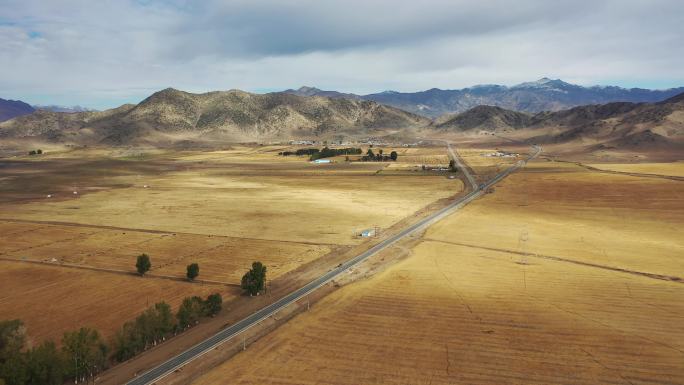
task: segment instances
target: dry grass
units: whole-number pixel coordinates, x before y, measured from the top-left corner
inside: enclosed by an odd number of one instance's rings
[[[27,323],[29,335],[36,341],[60,337],[65,330],[86,326],[97,327],[107,336],[150,304],[164,299],[175,307],[183,297],[220,291],[227,300],[236,293],[234,288],[222,285],[179,282],[160,277],[183,278],[187,264],[200,263],[200,279],[236,285],[254,260],[262,261],[268,268],[270,281],[347,245],[359,244],[364,241],[354,236],[356,231],[374,226],[388,227],[434,201],[457,194],[462,188],[462,183],[439,176],[417,175],[378,175],[383,163],[312,165],[303,158],[278,156],[279,146],[248,147],[242,146],[220,151],[100,150],[54,152],[30,159],[1,160],[0,175],[0,283],[2,318],[21,318]],[[127,274],[134,271],[135,257],[143,252],[151,255],[153,277],[141,278]]]
[[[580,264],[575,261],[676,276],[682,276],[684,247],[678,230],[684,222],[681,182],[595,173],[570,165],[539,163],[505,180],[495,191],[429,229],[410,257],[368,280],[349,285],[323,299],[311,310],[255,343],[239,355],[199,378],[194,385],[216,384],[227,379],[236,384],[457,384],[577,384],[600,383],[633,384],[684,384],[684,301],[684,284]],[[520,255],[520,251],[552,255],[559,260]]]
[[[24,321],[33,342],[37,343],[46,339],[60,340],[63,332],[83,326],[94,327],[100,331],[107,337],[112,335],[126,320],[134,318],[150,305],[163,299],[175,309],[185,297],[195,295],[205,296],[215,292],[221,293],[225,300],[238,294],[235,288],[223,286],[194,284],[150,277],[143,278],[132,276],[49,266],[43,266],[21,262],[0,261],[0,306],[3,310],[3,318],[18,318]]]
[[[639,173],[657,175],[677,176],[684,177],[684,162],[663,163],[648,163],[618,164],[590,164],[590,166],[600,169],[613,171],[635,173]]]
[[[36,202],[13,206],[3,210],[2,217],[15,219],[70,222],[74,223],[264,239],[341,244],[354,244],[360,242],[352,236],[354,231],[372,226],[387,227],[435,200],[454,195],[461,189],[460,184],[440,176],[412,175],[385,176],[376,172],[383,167],[377,164],[354,164],[312,165],[304,160],[279,157],[273,152],[229,156],[222,153],[192,154],[156,161],[158,172],[154,171],[155,159],[139,174],[129,173],[108,177],[105,183],[119,188],[101,186],[104,182],[91,175],[85,180],[61,176],[67,186],[49,200],[41,194]],[[41,174],[37,177],[46,194],[56,189],[48,189],[50,176]],[[72,185],[84,194],[74,196],[65,191]],[[135,170],[140,165],[130,164],[129,170]],[[222,160],[213,162],[216,156]],[[98,164],[99,169],[107,164]]]
[[[0,257],[21,260],[51,262],[55,265],[65,264],[135,273],[135,258],[143,252],[149,254],[153,264],[151,272],[160,275],[184,278],[187,264],[198,263],[201,269],[199,278],[229,284],[239,284],[241,277],[254,260],[259,260],[269,267],[269,277],[273,279],[304,264],[322,256],[331,251],[335,246],[239,238],[176,233],[152,233],[139,231],[106,229],[91,227],[67,226],[0,221],[0,238]]]

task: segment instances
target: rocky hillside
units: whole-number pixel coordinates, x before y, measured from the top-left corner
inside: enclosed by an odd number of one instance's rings
[[[517,131],[519,136],[526,136],[531,142],[544,143],[578,143],[602,147],[635,149],[641,147],[661,148],[681,146],[684,142],[684,93],[658,103],[634,103],[622,102],[582,106],[555,112],[543,112],[531,115],[489,106],[479,106],[460,114],[439,118],[430,126],[437,134],[456,133],[477,134],[483,132],[508,132]]]
[[[7,100],[0,98],[0,122],[4,121],[20,116],[29,114],[34,112],[34,108],[30,105],[21,101],[16,100]]]
[[[503,131],[522,128],[529,126],[532,118],[530,115],[493,106],[478,106],[460,114],[448,115],[438,118],[433,122],[432,127],[438,130],[461,131],[475,130],[496,131]]]
[[[577,106],[615,102],[658,102],[683,92],[684,87],[662,90],[652,90],[636,88],[629,89],[611,86],[606,87],[602,86],[585,87],[568,83],[558,79],[543,78],[536,81],[523,83],[510,87],[499,85],[479,85],[463,89],[445,90],[435,88],[424,91],[407,93],[390,91],[366,95],[345,94],[333,91],[324,91],[309,87],[303,87],[298,90],[287,90],[286,93],[304,94],[308,96],[319,95],[333,97],[371,100],[425,116],[435,118],[443,115],[463,112],[480,105],[498,106],[510,110],[532,113],[544,111],[559,111]]]
[[[117,145],[140,142],[154,143],[187,140],[211,140],[216,139],[242,141],[250,140],[289,139],[295,137],[315,137],[343,133],[414,127],[428,125],[428,119],[370,101],[299,96],[279,93],[260,95],[236,90],[195,94],[172,89],[165,89],[152,95],[137,105],[126,105],[116,109],[99,112],[85,112],[69,114],[41,111],[0,124],[0,137],[31,137],[56,141],[65,140],[74,142],[105,143]]]

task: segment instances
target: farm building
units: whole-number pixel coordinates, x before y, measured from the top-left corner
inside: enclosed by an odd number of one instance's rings
[[[324,164],[331,163],[333,162],[329,159],[318,159],[313,161],[314,164]]]
[[[360,234],[361,237],[371,237],[375,236],[376,232],[376,230],[374,229],[365,229],[367,230],[363,230]]]

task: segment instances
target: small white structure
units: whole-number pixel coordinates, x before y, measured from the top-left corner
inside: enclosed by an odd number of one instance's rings
[[[52,194],[47,194],[47,198],[51,198],[52,196]]]
[[[317,159],[312,162],[315,164],[327,164],[332,163],[332,160],[328,159]]]
[[[143,185],[143,188],[147,188],[150,186],[146,185]]]
[[[78,195],[78,192],[77,191],[73,191],[74,196],[75,195]]]
[[[375,236],[376,232],[377,231],[373,228],[374,229],[369,229],[363,230],[360,234],[361,237],[371,237]]]

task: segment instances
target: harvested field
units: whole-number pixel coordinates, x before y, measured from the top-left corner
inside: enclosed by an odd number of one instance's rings
[[[96,328],[107,337],[112,335],[126,320],[134,318],[150,305],[163,300],[167,302],[175,309],[185,297],[195,295],[205,296],[218,291],[227,300],[240,292],[235,288],[217,285],[201,285],[149,277],[142,278],[133,276],[51,266],[44,266],[23,262],[0,261],[0,306],[3,310],[3,318],[20,318],[25,322],[30,338],[36,343],[46,339],[60,340],[64,331],[84,326]]]
[[[282,279],[277,287],[288,287],[288,272],[365,241],[355,236],[361,229],[390,226],[433,202],[461,192],[461,182],[427,174],[383,176],[376,173],[386,165],[381,163],[334,164],[327,166],[312,165],[303,158],[277,156],[280,146],[238,147],[223,151],[211,151],[115,150],[93,149],[46,154],[39,158],[0,159],[0,266],[3,270],[0,285],[4,318],[21,318],[26,322],[29,335],[36,343],[46,338],[59,339],[64,331],[84,326],[97,327],[107,336],[150,304],[164,299],[175,308],[183,297],[221,292],[228,301],[238,293],[236,286],[253,261],[260,261],[268,267],[268,281]],[[147,278],[134,277],[136,255],[149,254],[153,264]],[[200,266],[199,283],[184,282],[187,265],[196,261]],[[325,263],[315,265],[317,269],[327,268]],[[34,293],[29,301],[25,293]]]
[[[644,163],[622,164],[607,164],[603,163],[597,164],[590,164],[590,166],[600,169],[613,171],[635,173],[639,173],[655,175],[675,176],[684,177],[684,162],[665,163]]]
[[[0,258],[33,261],[52,262],[57,265],[65,264],[135,273],[135,258],[143,252],[149,254],[153,264],[151,274],[184,278],[187,264],[200,263],[200,279],[238,285],[241,277],[253,261],[260,260],[269,267],[269,277],[275,278],[305,263],[320,257],[333,250],[334,246],[240,238],[176,233],[154,233],[139,231],[106,229],[82,226],[66,226],[0,221],[0,230],[7,229],[8,233],[0,232]]]
[[[145,171],[135,175],[113,175],[105,180],[89,179],[77,183],[62,175],[69,185],[77,185],[85,193],[78,195],[59,193],[48,199],[43,196],[31,202],[3,208],[1,218],[65,222],[92,225],[261,239],[338,244],[355,244],[361,241],[352,237],[355,230],[374,226],[387,227],[433,201],[455,195],[461,188],[460,182],[433,175],[384,175],[375,173],[383,166],[376,164],[359,164],[311,165],[303,160],[279,162],[283,159],[272,153],[254,155],[250,153],[234,163],[229,162],[180,164],[188,161],[157,160],[159,172]],[[48,185],[52,174],[42,174],[26,180],[38,179],[40,186]],[[179,156],[179,158],[211,158],[214,153]],[[254,162],[254,158],[268,157],[269,161]],[[132,163],[130,171],[143,167]],[[79,172],[88,164],[81,162]],[[147,167],[152,167],[156,163],[152,159]],[[105,167],[98,161],[97,168]]]
[[[357,384],[577,384],[600,383],[633,384],[684,384],[684,301],[684,283],[669,278],[636,274],[645,271],[669,277],[682,276],[684,245],[677,231],[684,223],[681,183],[667,180],[600,174],[569,164],[534,163],[527,170],[508,177],[496,190],[430,228],[411,256],[370,279],[346,286],[315,304],[310,312],[304,313],[194,382],[200,385],[229,381],[240,384],[311,384],[320,383]]]

